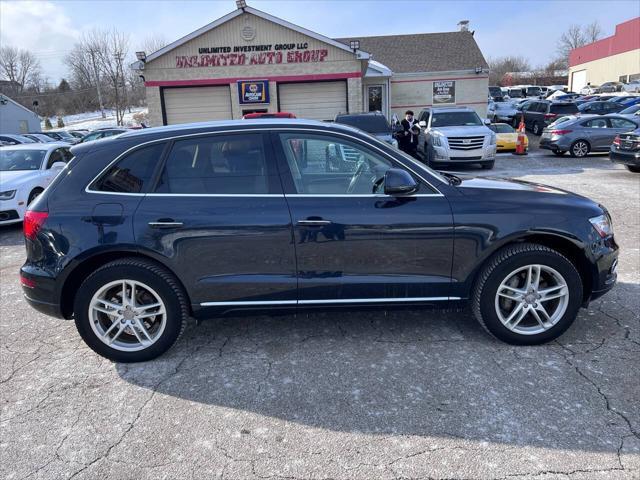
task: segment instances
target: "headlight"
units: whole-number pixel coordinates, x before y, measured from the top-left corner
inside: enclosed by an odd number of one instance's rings
[[[10,190],[6,191],[0,192],[0,200],[10,200],[14,198],[16,193],[16,190]]]
[[[497,139],[496,134],[490,136],[489,146],[490,145],[496,145]]]
[[[435,146],[442,146],[441,135],[435,134],[434,133],[431,137],[432,144]]]
[[[398,143],[396,139],[392,139],[391,144],[393,147],[398,148]]]
[[[613,235],[613,229],[611,220],[609,214],[604,214],[599,216],[588,219],[601,238],[605,238],[609,236]]]

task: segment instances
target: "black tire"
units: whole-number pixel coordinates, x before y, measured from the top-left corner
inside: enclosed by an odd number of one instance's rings
[[[563,156],[566,152],[567,151],[557,150],[553,150],[553,154],[557,156]]]
[[[84,280],[77,292],[74,303],[74,317],[76,326],[80,335],[90,348],[100,355],[110,360],[125,363],[146,361],[156,358],[172,347],[185,330],[189,312],[187,297],[174,275],[164,268],[153,262],[137,258],[124,258],[106,264],[98,269]],[[142,282],[155,290],[161,298],[165,305],[166,313],[166,324],[163,332],[155,342],[146,348],[138,351],[122,351],[111,347],[100,340],[91,327],[88,311],[91,300],[94,295],[100,288],[108,283],[121,279],[129,279]]]
[[[532,133],[537,136],[541,135],[541,131],[538,122],[534,122],[532,128]]]
[[[571,156],[577,158],[583,158],[587,156],[590,151],[590,144],[585,140],[577,140],[572,143],[569,151]],[[586,149],[582,148],[583,145]]]
[[[27,206],[31,204],[44,190],[41,188],[34,188],[29,195],[27,203]]]
[[[636,166],[626,165],[624,166],[631,172],[636,173],[640,173],[640,166]]]
[[[495,161],[491,161],[487,162],[483,162],[481,165],[482,169],[486,169],[489,170],[494,168]]]
[[[568,329],[575,319],[582,303],[583,287],[580,275],[572,263],[565,257],[553,249],[535,243],[522,243],[508,246],[497,252],[489,258],[477,279],[473,291],[471,302],[472,311],[483,328],[490,334],[507,343],[517,345],[535,345],[545,343],[557,338]],[[560,273],[565,279],[569,292],[569,297],[567,309],[557,323],[547,330],[540,333],[529,335],[521,334],[508,329],[499,319],[495,306],[495,297],[501,282],[512,272],[518,268],[534,263],[551,267]]]

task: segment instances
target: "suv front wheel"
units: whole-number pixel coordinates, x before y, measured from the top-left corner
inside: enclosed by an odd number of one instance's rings
[[[76,326],[81,336],[91,349],[102,356],[117,362],[137,362],[151,360],[168,350],[184,331],[188,315],[188,303],[181,287],[173,275],[155,263],[139,258],[126,258],[105,264],[84,280],[77,293],[74,304],[74,315]]]
[[[533,345],[548,342],[560,336],[574,321],[582,302],[582,280],[578,272],[568,259],[556,251],[541,245],[529,243],[523,243],[505,247],[488,260],[475,285],[472,301],[472,309],[479,322],[490,334],[507,343],[521,345]]]

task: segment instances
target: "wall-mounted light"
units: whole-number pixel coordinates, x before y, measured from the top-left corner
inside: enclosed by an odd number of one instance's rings
[[[244,0],[236,0],[236,2],[235,2],[238,9],[243,9],[247,7],[246,1]]]
[[[146,61],[146,53],[143,51],[139,51],[135,53],[136,57],[139,61]]]
[[[350,43],[350,48],[354,51],[358,50],[360,47],[360,41],[358,40],[351,40]]]

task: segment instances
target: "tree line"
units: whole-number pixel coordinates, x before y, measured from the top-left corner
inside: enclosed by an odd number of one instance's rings
[[[32,52],[9,45],[0,46],[0,76],[5,79],[0,81],[0,91],[28,108],[45,117],[66,115],[91,111],[101,111],[104,118],[106,109],[113,110],[118,125],[122,125],[125,112],[135,106],[145,105],[145,92],[143,80],[128,66],[135,61],[129,35],[115,29],[107,30],[95,29],[82,35],[62,61],[66,68],[66,74],[59,82],[53,83],[43,75],[41,63]],[[162,37],[154,36],[142,41],[139,50],[150,53],[159,49],[167,43]]]
[[[569,26],[567,30],[561,34],[557,41],[555,55],[547,64],[534,68],[526,57],[520,56],[505,56],[488,59],[490,71],[489,78],[490,85],[505,86],[522,83],[542,85],[561,84],[566,84],[569,58],[570,51],[574,49],[596,41],[601,38],[602,32],[599,22],[595,21],[585,26],[575,25]]]

